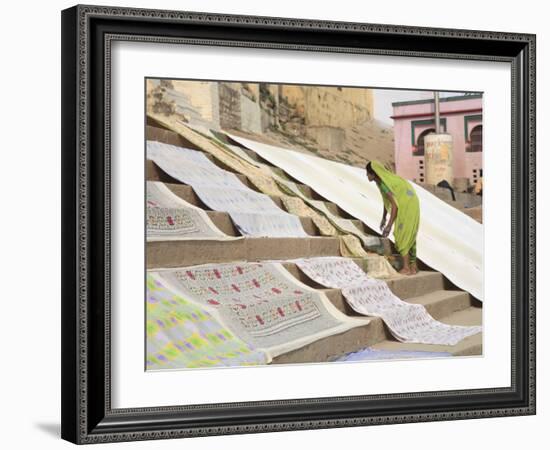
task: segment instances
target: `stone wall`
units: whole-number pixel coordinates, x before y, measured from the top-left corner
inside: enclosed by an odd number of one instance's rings
[[[247,95],[241,95],[241,101],[240,105],[241,117],[240,129],[248,132],[262,134],[261,114],[259,102],[253,100]]]
[[[228,83],[219,83],[219,100],[220,122],[220,127],[223,129],[241,129],[241,95],[240,90],[236,89]]]
[[[291,108],[297,116],[303,117],[306,126],[349,128],[372,119],[374,106],[372,90],[361,88],[351,88],[304,86],[280,85],[280,96]]]
[[[173,80],[172,83],[175,91],[185,95],[186,99],[190,104],[204,120],[214,123],[219,123],[218,90],[218,83],[184,80]]]
[[[171,85],[166,95],[166,102],[160,106],[168,108],[170,104],[175,103],[177,112],[188,120],[210,123],[214,128],[233,129],[256,133],[261,133],[271,128],[278,128],[291,135],[318,140],[320,145],[327,149],[342,150],[344,131],[369,120],[373,115],[373,100],[372,91],[368,89],[308,86],[230,82],[214,82],[183,80],[170,80]],[[154,87],[148,85],[148,93]]]

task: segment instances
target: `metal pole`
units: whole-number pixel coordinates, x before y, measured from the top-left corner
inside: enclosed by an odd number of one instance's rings
[[[439,93],[437,90],[434,94],[435,115],[435,133],[438,134],[440,133],[440,112],[439,97]]]

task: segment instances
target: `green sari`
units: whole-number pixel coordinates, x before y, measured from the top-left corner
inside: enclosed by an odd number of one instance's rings
[[[420,215],[419,200],[411,184],[406,180],[388,170],[380,163],[376,161],[371,161],[371,167],[380,179],[384,186],[378,184],[384,203],[384,207],[387,212],[391,214],[391,203],[384,187],[391,192],[397,205],[397,215],[394,224],[394,233],[395,245],[399,253],[404,256],[410,253],[414,259],[416,252],[416,238],[419,225]]]

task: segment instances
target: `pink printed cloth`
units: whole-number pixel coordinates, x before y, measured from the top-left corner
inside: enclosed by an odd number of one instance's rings
[[[320,257],[308,259],[293,260],[305,274],[315,281],[327,287],[334,288],[340,288],[349,305],[357,312],[364,315],[381,317],[397,340],[407,343],[414,343],[448,345],[454,345],[467,337],[483,331],[481,326],[458,326],[445,324],[434,319],[422,305],[407,303],[395,296],[384,281],[370,278],[350,259],[337,257]]]
[[[344,332],[354,327],[366,325],[369,319],[348,317],[336,309],[323,293],[303,284],[291,275],[278,263],[262,263],[234,262],[236,263],[211,264],[155,271],[151,272],[165,285],[171,287],[173,291],[217,315],[229,330],[249,345],[266,352],[271,357],[285,353],[325,337]]]

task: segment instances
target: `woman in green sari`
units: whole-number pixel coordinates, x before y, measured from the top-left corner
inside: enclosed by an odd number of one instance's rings
[[[388,236],[395,222],[394,233],[395,245],[398,251],[403,258],[403,267],[400,273],[408,275],[417,274],[416,255],[416,240],[419,224],[420,214],[419,201],[411,184],[406,180],[388,170],[380,162],[372,161],[366,165],[367,176],[370,182],[375,181],[383,198],[384,206],[380,228],[384,237]],[[388,211],[390,215],[389,221],[386,222]]]

